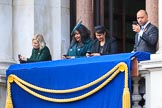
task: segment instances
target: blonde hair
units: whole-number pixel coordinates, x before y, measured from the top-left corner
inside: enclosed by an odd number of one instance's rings
[[[44,39],[42,34],[35,34],[32,40],[33,42],[33,40],[37,40],[40,46],[40,50],[44,48],[46,45],[46,43]]]

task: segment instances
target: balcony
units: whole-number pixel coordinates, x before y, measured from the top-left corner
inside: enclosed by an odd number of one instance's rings
[[[145,61],[141,61],[143,62],[138,63],[138,68],[139,75],[135,77],[136,76],[132,77],[132,84],[133,88],[132,97],[132,108],[162,108],[161,99],[162,101],[162,95],[160,94],[162,90],[161,82],[162,80],[162,62],[161,55],[154,55],[151,60]],[[6,78],[4,74],[1,74],[0,76],[0,90],[1,88],[0,97],[0,108],[4,108],[5,103],[6,89]],[[5,70],[1,70],[1,71],[1,73],[5,73],[2,71],[6,71]]]

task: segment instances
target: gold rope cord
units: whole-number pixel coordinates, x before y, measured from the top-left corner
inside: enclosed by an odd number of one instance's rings
[[[113,78],[121,72],[119,71],[125,71],[125,77],[124,86],[123,103],[123,108],[130,108],[130,97],[128,85],[128,69],[126,64],[122,62],[122,63],[117,64],[110,72],[110,73],[108,72],[104,75],[96,80],[86,85],[72,89],[64,90],[53,90],[41,88],[28,83],[20,79],[14,75],[10,75],[8,78],[8,86],[10,86],[10,82],[11,84],[14,80],[16,84],[17,84],[23,89],[27,92],[41,99],[52,102],[60,102],[58,103],[67,102],[71,102],[80,100],[85,98],[95,93],[101,89],[110,82]],[[37,93],[33,91],[28,88],[29,87],[36,89],[37,90],[51,93],[55,92],[56,93],[67,93],[76,91],[84,89],[89,87],[101,81],[106,78],[107,79],[100,85],[87,93],[83,94],[83,95],[71,98],[66,99],[62,99],[50,98]],[[8,87],[8,97],[11,101],[11,94],[10,87]],[[11,107],[7,107],[8,104],[9,103],[13,103],[11,102],[7,102],[6,100],[6,108],[13,108]],[[112,75],[108,78],[107,77],[110,75]],[[28,87],[26,87],[27,85]]]
[[[13,106],[11,96],[11,92],[9,91],[7,91],[6,105],[6,108],[13,108]],[[11,87],[10,82],[11,84],[13,80],[9,80],[8,78],[7,85],[7,90],[11,90]]]
[[[67,102],[71,102],[80,100],[85,98],[93,94],[98,91],[102,88],[114,78],[120,71],[118,70],[119,71],[115,71],[117,72],[113,74],[110,78],[111,79],[108,79],[99,86],[87,93],[83,94],[83,95],[72,98],[64,99],[60,99],[50,98],[39,94],[29,89],[17,81],[15,79],[16,84],[17,84],[23,89],[29,93],[39,98],[47,101],[56,102],[62,103]]]
[[[90,87],[98,83],[103,80],[109,76],[113,73],[114,73],[114,71],[121,65],[119,64],[117,65],[112,69],[104,75],[96,80],[89,83],[85,85],[71,89],[61,90],[54,90],[42,88],[31,84],[21,79],[15,75],[9,75],[11,76],[18,81],[27,86],[33,89],[44,92],[51,93],[67,93],[79,91]]]

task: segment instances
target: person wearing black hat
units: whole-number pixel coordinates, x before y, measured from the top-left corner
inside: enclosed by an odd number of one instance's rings
[[[71,34],[72,38],[69,49],[68,48],[67,54],[62,56],[62,59],[66,59],[75,58],[83,57],[85,56],[86,58],[86,53],[91,51],[92,41],[92,39],[90,37],[90,32],[87,27],[85,27],[81,22],[77,24],[74,28]]]
[[[95,26],[95,36],[96,38],[93,43],[92,47],[91,54],[87,54],[87,56],[98,56],[102,55],[113,54],[118,53],[118,51],[117,42],[115,38],[113,37],[108,36],[108,34],[107,30],[104,26],[100,25],[99,26]]]

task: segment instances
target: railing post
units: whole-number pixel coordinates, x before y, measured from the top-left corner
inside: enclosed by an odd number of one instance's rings
[[[139,105],[139,101],[140,102],[142,98],[140,94],[139,93],[139,84],[138,83],[140,79],[140,77],[132,77],[133,83],[133,91],[132,98],[133,104],[132,108],[143,108]]]
[[[149,101],[150,95],[150,74],[149,76],[150,72],[145,70],[141,70],[140,72],[141,78],[142,76],[145,80],[144,84],[145,82],[145,88],[142,89],[145,89],[145,95],[144,93],[143,98],[145,101],[143,108],[150,108],[150,101],[149,103],[150,99]]]

